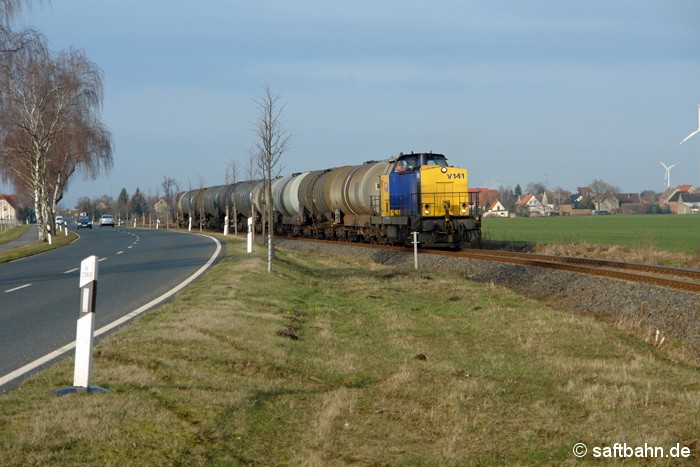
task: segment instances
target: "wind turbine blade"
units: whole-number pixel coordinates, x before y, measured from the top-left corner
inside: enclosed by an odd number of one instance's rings
[[[682,144],[689,139],[695,135],[699,133],[700,133],[700,127],[699,129],[695,131],[690,134],[684,139],[678,144]]]

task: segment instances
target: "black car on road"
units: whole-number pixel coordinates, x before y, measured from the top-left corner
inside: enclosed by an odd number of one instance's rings
[[[88,228],[92,229],[92,223],[90,219],[88,217],[84,216],[80,216],[77,220],[77,228],[80,229],[81,227]]]

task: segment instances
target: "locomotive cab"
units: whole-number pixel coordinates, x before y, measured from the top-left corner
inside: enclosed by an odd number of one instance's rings
[[[468,241],[480,234],[480,223],[476,211],[477,201],[469,198],[476,195],[468,190],[467,170],[448,165],[446,157],[441,154],[425,153],[413,154],[399,155],[381,179],[381,210],[384,223],[394,227],[387,227],[388,237],[396,239],[400,243],[409,243],[410,236],[409,232],[419,231],[419,240],[423,246],[459,248],[463,241]]]

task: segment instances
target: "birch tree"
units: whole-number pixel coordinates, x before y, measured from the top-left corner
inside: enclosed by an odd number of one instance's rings
[[[95,178],[103,171],[108,172],[112,164],[112,150],[111,135],[102,124],[99,117],[103,94],[101,70],[81,50],[71,49],[52,56],[44,46],[37,44],[12,54],[12,59],[2,62],[5,68],[0,89],[0,102],[2,137],[0,141],[0,159],[4,179],[27,190],[32,194],[39,230],[39,241],[45,241],[47,225],[52,229],[56,206],[60,201],[72,175],[79,171],[87,178]]]
[[[272,271],[272,257],[273,245],[272,234],[274,230],[274,224],[271,185],[273,174],[277,175],[280,169],[279,165],[283,154],[287,151],[290,140],[290,134],[286,124],[282,117],[284,106],[279,95],[274,94],[270,86],[266,84],[260,97],[254,99],[257,112],[257,116],[254,129],[257,139],[254,147],[254,151],[261,166],[265,184],[265,194],[268,231],[268,272]]]

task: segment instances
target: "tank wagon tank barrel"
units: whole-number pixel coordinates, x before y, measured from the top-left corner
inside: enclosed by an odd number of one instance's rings
[[[442,154],[424,153],[402,154],[388,159],[294,174],[272,180],[272,203],[275,234],[352,241],[409,245],[413,240],[412,232],[418,232],[421,246],[457,248],[480,239],[480,218],[476,210],[478,192],[468,190],[467,169],[450,167]],[[222,229],[228,203],[231,223],[238,223],[239,230],[244,230],[249,217],[261,218],[266,205],[265,182],[261,180],[248,180],[229,185],[221,185],[184,192],[177,195],[179,218],[185,224],[192,215],[194,226],[198,222],[210,228]]]

